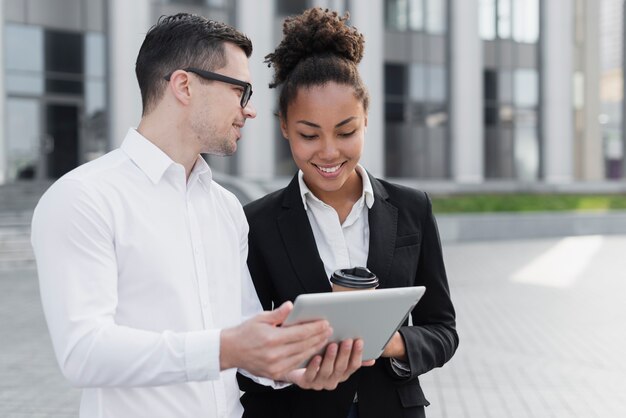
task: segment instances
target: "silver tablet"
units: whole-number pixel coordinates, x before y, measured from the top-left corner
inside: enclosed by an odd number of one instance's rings
[[[294,308],[283,325],[287,325],[321,319],[327,320],[333,329],[333,333],[329,341],[336,342],[351,338],[360,338],[364,340],[363,360],[377,359],[382,353],[384,348],[395,332],[399,328],[425,292],[425,287],[421,286],[397,288],[304,294],[298,296],[294,303]]]

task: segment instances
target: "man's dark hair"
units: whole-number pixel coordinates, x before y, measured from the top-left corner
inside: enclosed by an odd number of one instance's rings
[[[221,22],[213,21],[201,16],[185,13],[180,13],[172,16],[162,16],[154,26],[147,33],[138,55],[135,69],[142,97],[143,109],[143,115],[148,114],[153,108],[162,96],[166,86],[165,76],[176,70],[191,67],[201,68],[210,71],[214,71],[227,65],[224,47],[224,43],[229,42],[241,48],[249,58],[252,52],[252,44],[249,38],[234,28]]]

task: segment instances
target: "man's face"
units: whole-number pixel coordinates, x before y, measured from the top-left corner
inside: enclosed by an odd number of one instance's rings
[[[198,78],[195,91],[200,94],[195,94],[190,123],[192,132],[200,146],[200,152],[216,155],[231,155],[237,150],[237,142],[241,136],[241,129],[247,119],[256,117],[256,111],[250,101],[243,109],[240,104],[243,88],[239,86],[220,81],[212,81],[201,85],[200,76],[191,73],[190,77]],[[225,43],[226,66],[213,72],[246,82],[251,82],[247,58],[244,52],[234,44]]]

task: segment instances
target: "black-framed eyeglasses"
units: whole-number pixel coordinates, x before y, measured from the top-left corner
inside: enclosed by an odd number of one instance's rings
[[[247,82],[216,73],[192,67],[188,67],[183,69],[184,71],[189,72],[196,74],[205,79],[224,82],[230,84],[239,86],[243,88],[243,92],[241,96],[240,104],[242,108],[246,107],[253,93],[251,84]],[[165,80],[169,81],[172,74],[169,74],[164,77]]]

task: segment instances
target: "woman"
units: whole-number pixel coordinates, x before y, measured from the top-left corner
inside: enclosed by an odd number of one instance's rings
[[[265,60],[276,70],[271,88],[280,86],[279,114],[282,133],[289,143],[294,160],[300,170],[287,187],[250,204],[245,209],[250,224],[248,265],[261,302],[266,310],[304,293],[332,291],[329,278],[335,269],[366,266],[379,277],[381,288],[423,285],[428,290],[412,313],[412,327],[406,323],[395,334],[374,366],[361,368],[334,391],[308,391],[292,387],[281,390],[269,390],[240,376],[240,387],[245,393],[242,397],[246,417],[424,417],[424,407],[428,405],[419,383],[418,376],[447,362],[455,352],[458,342],[455,326],[455,314],[450,297],[438,234],[429,199],[425,193],[373,178],[359,165],[367,124],[368,94],[356,67],[363,55],[364,40],[362,34],[345,24],[348,17],[316,8],[285,20],[283,41]]]

